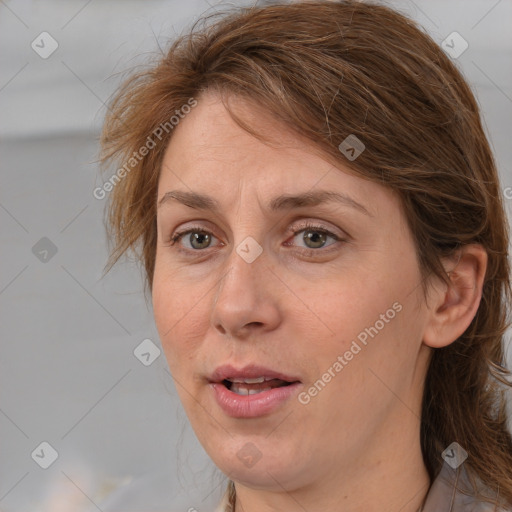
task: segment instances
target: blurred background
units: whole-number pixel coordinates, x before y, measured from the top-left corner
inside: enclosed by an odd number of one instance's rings
[[[202,15],[232,5],[248,5],[254,3],[195,0],[0,0],[0,213],[2,254],[0,276],[1,346],[0,369],[0,510],[4,512],[92,512],[170,512],[195,508],[198,512],[213,510],[225,489],[225,479],[214,467],[195,438],[179,402],[152,319],[151,304],[144,298],[140,267],[125,259],[105,277],[101,277],[108,249],[102,220],[105,201],[94,197],[93,190],[104,183],[97,169],[98,138],[107,102],[125,72],[151,58]],[[512,38],[512,0],[390,0],[386,3],[417,19],[457,63],[472,86],[481,107],[488,135],[498,161],[508,213],[512,211]]]

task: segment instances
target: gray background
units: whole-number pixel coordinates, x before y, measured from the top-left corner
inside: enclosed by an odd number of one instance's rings
[[[102,219],[105,202],[94,198],[91,191],[102,183],[96,164],[97,140],[107,100],[119,82],[121,73],[144,61],[177,34],[212,6],[202,0],[84,0],[0,0],[0,211],[2,255],[0,280],[1,342],[0,375],[0,511],[14,511],[145,511],[212,510],[224,490],[223,480],[196,441],[178,401],[163,353],[146,367],[133,352],[145,338],[160,347],[150,308],[143,295],[140,268],[126,260],[102,279],[107,250]],[[512,185],[512,75],[512,0],[404,1],[387,2],[418,20],[439,43],[455,30],[470,44],[467,50],[456,59],[477,95],[505,188]],[[40,57],[30,45],[45,30],[60,46],[47,60]],[[49,459],[50,451],[38,447],[45,440],[58,452],[58,459],[46,470],[35,462]]]

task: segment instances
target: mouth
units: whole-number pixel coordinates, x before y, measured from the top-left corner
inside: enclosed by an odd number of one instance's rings
[[[225,379],[220,383],[223,385],[230,391],[238,395],[253,395],[269,391],[276,388],[285,387],[300,381],[295,381],[293,382],[275,378],[261,376],[261,377],[249,379],[235,378],[229,379]]]
[[[215,399],[226,415],[237,418],[254,418],[264,416],[277,411],[287,403],[291,403],[290,398],[298,392],[303,385],[298,377],[280,372],[259,365],[250,365],[237,369],[230,365],[222,365],[213,372],[208,379],[209,385]]]
[[[241,394],[252,394],[270,389],[287,386],[301,381],[298,377],[286,374],[260,365],[251,364],[239,369],[229,365],[224,365],[220,366],[212,373],[208,379],[210,383],[216,383],[224,385],[229,390]]]

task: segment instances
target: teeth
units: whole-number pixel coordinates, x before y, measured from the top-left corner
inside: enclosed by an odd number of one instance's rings
[[[262,376],[261,377],[255,378],[233,378],[229,379],[231,382],[236,383],[242,383],[251,384],[262,383],[266,380],[271,380],[270,378],[266,378]]]
[[[257,390],[255,389],[249,389],[245,387],[241,386],[237,386],[236,384],[233,384],[230,390],[230,391],[239,395],[251,395],[256,394],[273,389],[270,387],[266,388]]]

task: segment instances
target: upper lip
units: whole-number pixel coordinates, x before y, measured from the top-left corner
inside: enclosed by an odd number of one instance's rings
[[[281,372],[262,366],[251,364],[238,369],[230,365],[221,365],[209,376],[208,381],[215,383],[219,383],[225,380],[234,378],[245,379],[264,377],[268,380],[273,379],[278,379],[289,382],[301,381],[298,377]]]

